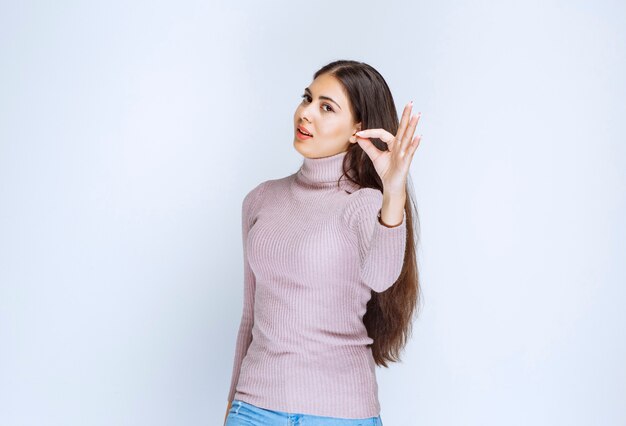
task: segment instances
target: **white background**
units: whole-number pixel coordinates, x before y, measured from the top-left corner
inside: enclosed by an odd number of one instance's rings
[[[378,68],[391,88],[399,111],[411,98],[422,115],[417,132],[424,135],[411,167],[421,227],[418,257],[424,299],[402,362],[377,372],[384,425],[626,425],[626,268],[625,7],[623,1],[539,1],[513,2],[300,2],[114,1],[1,2],[0,11],[0,425],[222,425],[243,297],[241,202],[248,191],[262,181],[294,173],[303,159],[293,147],[293,113],[315,70],[335,59],[357,59]]]

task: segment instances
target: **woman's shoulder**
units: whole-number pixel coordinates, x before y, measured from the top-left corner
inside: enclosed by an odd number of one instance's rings
[[[279,178],[269,179],[261,182],[251,189],[246,196],[247,197],[255,198],[261,196],[265,193],[278,190],[279,191],[284,189],[294,179],[295,173],[293,174]]]
[[[355,208],[367,204],[378,203],[382,203],[383,195],[382,191],[380,189],[368,187],[357,188],[352,194],[348,195],[347,207]]]
[[[359,212],[365,212],[367,216],[370,212],[375,212],[382,206],[383,196],[382,191],[376,188],[367,187],[363,187],[357,189],[348,196],[343,211],[343,216],[344,220],[347,224],[351,224],[356,216],[358,216]]]
[[[251,189],[247,193],[244,197],[242,205],[243,204],[244,208],[249,207],[256,204],[257,200],[261,198],[267,187],[270,184],[271,180],[267,180],[261,182],[257,184]]]
[[[243,200],[243,205],[244,209],[253,207],[264,197],[271,193],[273,190],[280,189],[281,185],[290,177],[286,177],[282,178],[274,179],[269,179],[256,184],[253,188],[248,191]]]

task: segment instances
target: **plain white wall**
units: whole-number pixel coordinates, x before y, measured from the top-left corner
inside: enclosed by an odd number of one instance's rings
[[[241,201],[258,182],[294,173],[303,159],[293,148],[293,113],[315,70],[334,59],[357,59],[371,64],[385,76],[399,109],[412,98],[422,117],[418,130],[424,136],[411,168],[421,223],[420,266],[424,303],[402,362],[378,371],[384,425],[622,425],[626,423],[626,258],[625,38],[623,1],[539,1],[515,2],[228,2],[1,2],[0,23],[0,425],[222,425],[242,304]]]

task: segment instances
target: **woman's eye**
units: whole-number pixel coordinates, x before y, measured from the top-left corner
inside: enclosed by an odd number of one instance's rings
[[[332,107],[328,104],[323,104],[322,107],[327,107],[330,109],[324,109],[325,112],[333,112],[333,111]],[[301,97],[303,100],[303,102],[308,101],[309,96],[307,94],[303,94]]]

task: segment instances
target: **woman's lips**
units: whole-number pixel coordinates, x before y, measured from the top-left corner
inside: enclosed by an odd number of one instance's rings
[[[299,129],[296,129],[296,135],[299,139],[304,140],[312,138],[312,136],[309,136],[302,133],[301,132]]]

